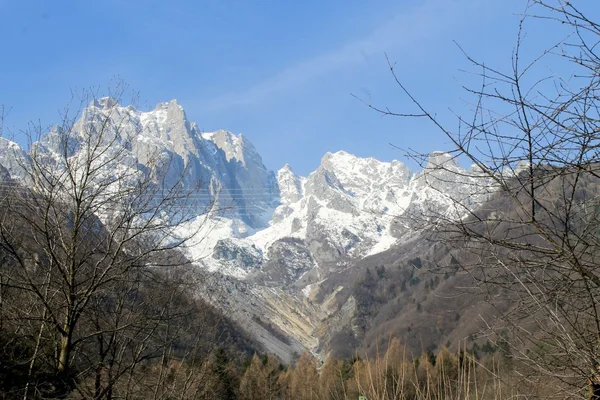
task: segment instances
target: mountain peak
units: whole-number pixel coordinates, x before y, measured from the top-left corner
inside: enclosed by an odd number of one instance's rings
[[[102,97],[98,99],[93,100],[89,103],[88,108],[92,108],[93,107],[105,110],[112,108],[119,105],[119,104],[116,99],[112,98],[113,97],[105,96],[107,97]]]
[[[280,196],[282,204],[289,204],[298,201],[302,196],[302,178],[301,178],[293,172],[289,164],[285,164],[277,173],[276,177],[280,192]]]
[[[336,170],[340,168],[345,169],[350,168],[362,159],[356,156],[345,151],[341,150],[334,153],[328,152],[322,157],[320,165],[327,170],[332,169]]]
[[[278,172],[277,174],[279,175],[280,174],[288,173],[294,174],[294,173],[291,167],[287,162]]]
[[[322,162],[324,162],[333,159],[340,159],[345,158],[350,159],[350,158],[354,159],[359,158],[343,150],[340,150],[336,152],[327,152],[322,158]]]
[[[153,113],[162,116],[162,118],[158,118],[165,121],[182,122],[187,122],[187,117],[185,113],[184,109],[174,98],[172,101],[159,103],[156,107],[151,113]]]
[[[245,166],[247,162],[253,160],[262,166],[262,159],[252,144],[252,143],[247,140],[243,134],[235,134],[226,130],[219,130],[214,132],[201,134],[204,139],[212,141],[216,146],[224,152],[226,160],[227,161],[235,160]]]
[[[429,154],[428,161],[426,169],[451,168],[458,168],[459,166],[458,161],[457,163],[456,157],[447,152],[441,151],[435,151]]]
[[[158,103],[156,107],[155,106],[155,110],[164,109],[175,108],[179,108],[183,112],[183,108],[180,104],[176,99],[173,99],[168,102],[164,102]]]
[[[344,175],[352,171],[356,171],[371,172],[378,169],[385,169],[392,168],[401,170],[406,169],[406,175],[411,174],[410,173],[404,164],[396,160],[389,162],[381,161],[372,157],[360,157],[343,150],[333,153],[329,152],[324,155],[321,161],[321,169],[332,171],[336,173],[341,173]]]
[[[344,157],[346,156],[357,157],[353,155],[352,154],[347,152],[343,150],[339,150],[339,151],[332,153],[328,153],[335,157]]]

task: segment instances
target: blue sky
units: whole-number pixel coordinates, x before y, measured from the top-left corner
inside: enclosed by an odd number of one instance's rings
[[[362,0],[301,1],[261,0],[143,1],[134,0],[72,1],[0,0],[0,103],[10,110],[4,125],[18,136],[31,120],[46,126],[59,121],[59,112],[69,101],[72,90],[94,87],[101,91],[117,79],[122,79],[139,94],[141,109],[151,109],[159,102],[176,98],[185,107],[188,117],[206,131],[225,129],[244,134],[258,148],[267,167],[276,170],[288,162],[297,173],[306,174],[315,169],[326,151],[345,150],[356,155],[387,160],[404,158],[391,144],[424,152],[448,148],[448,143],[436,129],[423,121],[382,117],[351,96],[353,94],[399,111],[415,111],[396,87],[388,71],[385,54],[396,63],[399,78],[431,109],[450,122],[448,109],[465,109],[460,84],[473,78],[458,70],[471,67],[453,42],[457,42],[474,57],[501,68],[509,68],[520,14],[526,9],[524,0]],[[540,49],[548,43],[548,26],[535,21],[527,26],[529,46]]]

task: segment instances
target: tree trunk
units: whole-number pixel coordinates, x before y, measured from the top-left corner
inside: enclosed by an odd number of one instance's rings
[[[61,337],[61,341],[59,349],[58,359],[57,372],[61,375],[67,375],[69,368],[69,361],[71,346],[71,336],[70,331]]]

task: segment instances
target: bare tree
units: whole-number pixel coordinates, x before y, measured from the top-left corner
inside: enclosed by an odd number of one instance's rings
[[[42,389],[53,395],[63,395],[90,376],[96,381],[93,398],[110,398],[114,383],[128,374],[145,359],[166,356],[179,331],[168,322],[184,316],[189,310],[182,307],[182,273],[178,271],[189,263],[179,251],[195,236],[195,230],[184,233],[178,228],[210,209],[211,203],[195,204],[194,189],[184,185],[185,168],[174,176],[169,157],[162,154],[132,154],[128,149],[131,133],[125,134],[123,127],[128,123],[127,116],[119,112],[118,101],[123,90],[109,98],[98,100],[89,92],[85,92],[76,113],[65,112],[62,124],[35,142],[31,140],[28,156],[20,159],[23,186],[14,181],[3,182],[0,218],[0,251],[3,261],[0,271],[0,293],[4,305],[10,296],[10,306],[2,310],[2,324],[11,324],[12,332],[27,334],[34,345],[28,353],[29,374],[42,364],[53,377],[52,386]],[[83,107],[90,102],[103,102],[102,112],[90,112]],[[36,395],[28,380],[22,398]],[[166,282],[173,282],[167,292]]]
[[[408,89],[389,61],[392,78],[416,109],[399,112],[367,103],[370,107],[386,115],[427,119],[449,139],[453,146],[447,151],[457,159],[475,164],[468,177],[473,183],[473,190],[487,192],[482,201],[475,205],[466,198],[452,199],[453,213],[431,213],[424,218],[432,229],[429,239],[444,242],[452,251],[452,258],[479,283],[478,290],[486,294],[493,303],[510,306],[497,308],[498,321],[486,321],[495,329],[506,329],[513,333],[511,343],[514,358],[526,361],[536,374],[545,376],[570,395],[585,397],[584,383],[587,378],[595,399],[600,397],[600,202],[600,59],[596,49],[600,39],[600,26],[570,1],[530,1],[521,21],[509,71],[502,71],[465,55],[481,79],[477,87],[463,86],[465,92],[472,100],[470,113],[457,115],[457,129],[447,125]],[[523,50],[526,24],[531,20],[548,24],[547,28],[569,29],[568,35],[561,41],[534,54]],[[458,170],[442,164],[434,168],[444,170],[444,174],[429,174],[431,187],[464,178]],[[548,72],[548,65],[572,72],[567,76]],[[424,155],[409,151],[409,155],[424,163]],[[564,398],[565,392],[557,391]]]

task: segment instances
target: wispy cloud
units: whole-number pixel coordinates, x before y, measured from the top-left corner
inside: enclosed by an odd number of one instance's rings
[[[450,25],[464,23],[472,13],[471,10],[481,1],[473,0],[428,0],[418,7],[407,12],[398,14],[375,29],[365,37],[346,44],[328,53],[319,55],[300,62],[283,70],[271,77],[239,91],[231,92],[209,100],[202,101],[201,106],[205,111],[218,112],[241,106],[256,105],[273,98],[290,90],[304,85],[317,78],[326,74],[359,64],[372,55],[381,55],[385,52],[413,46],[423,46],[423,39],[432,35],[438,34]]]

